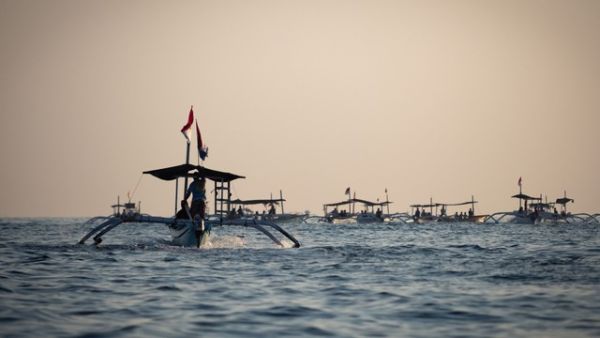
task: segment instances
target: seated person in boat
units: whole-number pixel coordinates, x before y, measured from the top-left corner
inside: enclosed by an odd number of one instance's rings
[[[181,205],[181,209],[176,213],[175,218],[178,219],[189,219],[188,213],[187,213],[186,209],[188,209],[188,205],[186,200],[182,200],[180,204]]]
[[[192,196],[192,201],[190,211],[191,215],[193,218],[197,215],[203,219],[205,212],[205,199],[206,201],[205,188],[206,180],[204,177],[194,176],[193,182],[189,186],[184,196],[184,200],[187,204],[187,200],[191,194]]]
[[[275,215],[276,213],[276,212],[275,208],[273,204],[271,204],[269,211],[269,215]]]

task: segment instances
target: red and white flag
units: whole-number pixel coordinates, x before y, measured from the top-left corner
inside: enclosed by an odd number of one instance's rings
[[[348,187],[345,192],[345,194],[350,195],[351,191],[350,192],[350,187]]]
[[[193,105],[190,109],[189,115],[188,116],[188,120],[181,130],[181,131],[189,144],[191,142],[190,133],[190,129],[192,125],[194,120],[193,107]]]
[[[518,184],[519,187],[523,186],[522,185],[522,179],[523,178],[519,177]]]

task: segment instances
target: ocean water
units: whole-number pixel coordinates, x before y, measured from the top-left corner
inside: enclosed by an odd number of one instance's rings
[[[425,225],[322,225],[292,224],[284,226],[304,245],[298,249],[278,249],[263,235],[251,229],[221,227],[214,229],[209,249],[181,248],[170,245],[168,229],[161,225],[126,224],[109,233],[100,247],[74,244],[88,231],[81,219],[1,219],[0,224],[0,337],[283,337],[290,336],[385,337],[600,337],[600,239],[598,225],[510,225],[437,224]]]

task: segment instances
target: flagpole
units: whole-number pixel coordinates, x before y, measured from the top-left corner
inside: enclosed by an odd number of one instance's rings
[[[186,145],[186,165],[189,164],[190,150],[190,142],[188,141]],[[187,190],[188,184],[188,178],[189,177],[185,176],[184,183],[184,191]]]

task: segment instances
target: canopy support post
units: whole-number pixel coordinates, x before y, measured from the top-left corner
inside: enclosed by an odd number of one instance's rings
[[[178,214],[177,213],[177,209],[178,193],[178,178],[176,178],[175,194],[174,211],[174,215]]]
[[[191,142],[187,141],[186,146],[186,165],[189,164],[190,150],[190,143]],[[185,191],[188,187],[188,178],[189,177],[185,176],[184,183],[184,189]]]

